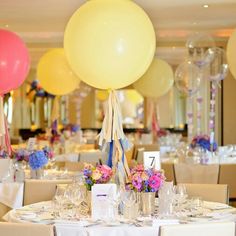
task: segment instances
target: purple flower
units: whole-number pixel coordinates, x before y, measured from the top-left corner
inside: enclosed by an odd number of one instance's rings
[[[192,141],[190,145],[193,148],[200,147],[204,149],[205,150],[211,151],[211,145],[210,140],[209,136],[205,135],[197,135],[199,136],[195,136]],[[217,144],[215,141],[212,145],[213,145],[213,151],[216,151],[217,149]]]
[[[37,151],[30,154],[29,159],[29,164],[32,169],[35,170],[39,169],[46,165],[48,162],[48,160],[44,152],[42,151]]]

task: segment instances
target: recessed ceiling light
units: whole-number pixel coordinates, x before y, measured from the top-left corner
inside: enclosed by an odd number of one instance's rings
[[[7,24],[4,26],[7,28],[10,26]]]
[[[210,7],[209,6],[208,4],[205,4],[201,7],[206,8]]]

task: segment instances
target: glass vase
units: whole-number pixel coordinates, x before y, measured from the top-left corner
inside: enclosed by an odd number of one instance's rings
[[[140,199],[141,204],[141,208],[143,216],[149,216],[153,214],[155,209],[155,192],[142,192],[141,195],[141,199]]]
[[[41,168],[36,170],[31,169],[30,172],[31,179],[42,179],[44,176],[44,170],[45,169]]]

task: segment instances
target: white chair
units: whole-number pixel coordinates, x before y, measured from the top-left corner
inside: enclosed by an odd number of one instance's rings
[[[0,225],[0,235],[3,236],[54,236],[54,226],[50,225],[37,224],[33,224],[25,223],[26,224],[21,223],[17,223],[1,222]]]
[[[72,180],[35,180],[31,179],[33,180],[27,180],[25,181],[24,196],[24,205],[27,205],[43,201],[47,201],[52,200],[55,194],[57,184],[67,184],[72,183]]]
[[[235,199],[236,199],[236,180],[235,182],[236,176],[236,164],[221,164],[220,166],[219,183],[222,184],[227,184],[229,188],[229,197]]]
[[[218,202],[226,204],[230,203],[229,202],[228,186],[227,185],[219,184],[184,184],[186,188],[186,191],[188,195],[188,197],[200,197],[203,199],[201,200],[209,201]]]
[[[0,159],[0,181],[5,177],[7,176],[8,172],[10,167],[11,161],[10,159]]]
[[[233,222],[216,222],[212,223],[208,223],[194,224],[171,225],[161,226],[160,229],[160,236],[235,236],[235,223]]]
[[[102,160],[103,163],[106,163],[107,159],[107,153],[99,151],[87,151],[83,152],[80,152],[79,157],[79,162],[85,162],[90,163],[96,165],[94,164],[99,163],[99,160]]]
[[[219,165],[215,164],[207,165],[193,164],[177,163],[179,164],[174,164],[175,175],[176,179],[176,183],[189,183],[208,184],[216,184],[218,183],[219,173]]]

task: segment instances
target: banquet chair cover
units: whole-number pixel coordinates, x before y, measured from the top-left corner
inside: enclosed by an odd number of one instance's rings
[[[219,165],[217,164],[205,165],[195,164],[177,163],[179,164],[174,164],[174,169],[175,173],[176,183],[192,183],[211,184],[216,184],[218,183],[219,171]]]
[[[79,162],[85,162],[90,163],[96,165],[94,164],[99,163],[99,159],[100,160],[105,164],[107,162],[107,158],[108,154],[106,152],[102,152],[99,150],[95,151],[88,151],[80,152],[79,158]]]
[[[56,161],[55,164],[56,167],[60,170],[60,169],[64,169],[65,167],[65,161]]]
[[[166,181],[171,182],[172,180],[175,185],[175,178],[174,169],[174,165],[173,163],[169,163],[165,162],[167,163],[161,163],[161,169],[165,170],[164,171],[164,174],[166,178]]]
[[[0,203],[0,221],[3,221],[2,218],[5,214],[8,214],[6,213],[12,209],[4,204]]]
[[[1,222],[0,225],[0,235],[3,236],[54,236],[54,226],[50,225],[36,224],[22,223],[17,223]]]
[[[136,155],[136,160],[138,164],[143,164],[143,157],[145,149],[143,148],[138,148],[137,151],[137,155],[136,153],[137,157]]]
[[[0,159],[0,180],[1,182],[3,178],[7,176],[10,166],[10,159]]]
[[[219,183],[222,184],[227,184],[229,188],[229,198],[236,198],[236,164],[221,164],[220,166]]]
[[[235,236],[235,223],[233,222],[215,222],[213,223],[203,223],[187,224],[171,225],[161,226],[160,235],[161,236],[212,236]]]
[[[24,198],[24,205],[27,205],[43,201],[47,201],[52,200],[55,194],[57,184],[72,183],[72,180],[27,180],[25,181]]]
[[[227,185],[215,184],[184,184],[186,188],[186,191],[188,195],[188,197],[200,197],[203,199],[201,200],[207,201],[218,202],[228,204],[229,202],[228,191],[228,187]]]
[[[69,171],[74,171],[72,172],[81,171],[84,167],[84,162],[65,162],[65,166],[64,168]]]
[[[137,144],[139,145],[135,145],[134,148],[133,159],[136,159],[137,161],[138,155],[138,150],[141,149],[144,151],[159,151],[159,149],[160,149],[158,144],[145,144],[147,145],[141,144]]]

